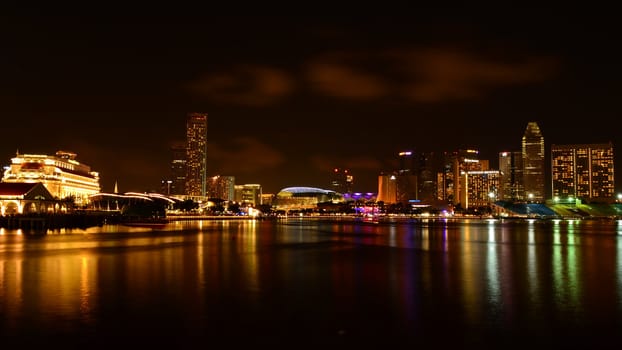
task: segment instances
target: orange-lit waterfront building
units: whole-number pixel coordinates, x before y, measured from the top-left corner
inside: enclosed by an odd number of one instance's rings
[[[89,196],[100,192],[99,173],[91,170],[90,166],[81,163],[76,160],[77,154],[65,151],[58,151],[55,155],[25,154],[17,154],[11,160],[11,165],[6,168],[2,178],[2,182],[7,183],[42,183],[52,196],[57,199],[65,199],[73,197],[76,205],[84,205],[89,203]]]

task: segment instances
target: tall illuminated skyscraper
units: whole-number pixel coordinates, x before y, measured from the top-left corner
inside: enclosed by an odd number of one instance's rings
[[[438,173],[438,193],[439,199],[455,205],[460,204],[466,200],[466,185],[463,183],[464,179],[463,174],[468,171],[481,171],[488,170],[489,162],[486,160],[479,160],[479,151],[474,149],[461,149],[451,152],[446,152],[444,155],[442,171]]]
[[[613,147],[611,143],[603,144],[551,145],[552,193],[555,200],[565,201],[577,199],[610,202],[614,200],[614,160]]]
[[[197,196],[204,197],[207,195],[206,191],[207,171],[206,167],[207,151],[207,113],[188,113],[186,132],[186,167],[187,171],[186,180],[186,194],[190,196]]]
[[[523,165],[524,169],[523,174],[523,183],[526,199],[529,202],[545,202],[545,195],[544,148],[544,139],[537,122],[529,122],[522,138],[522,149]]]

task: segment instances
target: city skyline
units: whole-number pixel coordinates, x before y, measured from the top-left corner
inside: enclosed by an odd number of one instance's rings
[[[410,17],[363,17],[346,20],[335,17],[297,17],[89,16],[43,16],[34,11],[27,15],[2,15],[2,34],[7,52],[0,64],[4,77],[0,85],[0,113],[4,122],[0,152],[5,166],[16,153],[50,154],[60,149],[77,153],[79,159],[101,174],[102,191],[111,192],[116,182],[121,192],[160,189],[160,181],[169,175],[171,143],[184,140],[186,114],[197,110],[209,114],[207,175],[235,176],[236,184],[259,183],[268,194],[289,186],[330,187],[332,168],[348,169],[354,178],[353,191],[378,192],[378,174],[398,169],[398,153],[404,150],[441,152],[474,147],[496,169],[499,151],[518,151],[526,123],[537,121],[545,141],[546,172],[550,172],[550,153],[552,144],[587,144],[612,142],[616,163],[620,164],[617,140],[621,124],[617,102],[620,54],[614,44],[614,22],[580,17],[565,17],[516,12],[506,17],[486,18],[457,15],[452,10]],[[619,170],[616,175],[616,192],[620,192]],[[549,179],[544,186],[550,191]]]

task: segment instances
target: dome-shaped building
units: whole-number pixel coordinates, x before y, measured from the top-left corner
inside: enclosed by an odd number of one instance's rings
[[[289,210],[316,209],[319,203],[340,203],[344,202],[344,198],[342,194],[334,191],[311,187],[289,187],[281,190],[277,193],[273,203],[276,210]]]

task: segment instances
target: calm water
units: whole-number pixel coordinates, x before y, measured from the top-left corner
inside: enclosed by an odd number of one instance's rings
[[[112,226],[50,232],[41,237],[0,229],[0,335],[25,345],[29,343],[105,346],[138,340],[146,344],[222,343],[238,344],[279,343],[289,347],[317,343],[332,345],[402,343],[440,346],[457,345],[472,347],[549,345],[560,348],[593,346],[599,344],[622,345],[622,223],[617,221],[531,221],[511,222],[475,220],[461,222],[411,221],[378,224],[361,222],[287,219],[280,221],[201,221],[172,223],[163,231]]]

